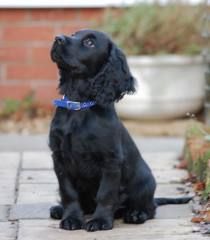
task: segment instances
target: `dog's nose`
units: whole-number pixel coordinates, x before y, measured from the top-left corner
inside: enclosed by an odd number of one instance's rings
[[[55,37],[55,41],[60,45],[66,44],[65,43],[66,40],[64,35],[58,35]]]

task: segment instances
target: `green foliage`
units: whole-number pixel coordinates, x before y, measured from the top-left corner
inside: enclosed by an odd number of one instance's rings
[[[188,127],[186,131],[186,136],[187,138],[196,137],[204,137],[208,136],[208,134],[204,129],[204,125],[200,122],[193,120],[191,120]]]
[[[5,99],[3,104],[3,108],[0,115],[3,116],[8,116],[18,111],[19,107],[20,109],[21,102],[17,100],[13,99]]]
[[[200,157],[195,161],[193,161],[193,168],[192,172],[196,175],[198,180],[204,182],[206,181],[207,173],[207,167],[208,161],[210,158],[210,150],[208,150],[204,155]]]
[[[99,27],[106,32],[110,34],[120,47],[124,49],[127,54],[139,54],[143,55],[152,54],[163,54],[167,53],[172,54],[196,54],[200,53],[202,46],[202,41],[199,30],[199,25],[202,15],[201,6],[195,6],[183,5],[176,3],[178,4],[169,4],[165,6],[162,6],[158,4],[138,4],[132,7],[123,10],[119,13],[112,9],[107,10],[104,19]]]
[[[205,200],[208,200],[210,196],[210,184],[206,186],[205,189],[202,194],[202,198]]]
[[[23,108],[27,110],[28,109],[29,109],[33,106],[35,101],[34,92],[32,92],[26,96],[25,97],[21,103]]]
[[[2,104],[0,113],[0,117],[5,118],[9,117],[19,112],[24,112],[29,115],[31,115],[33,114],[35,101],[34,97],[34,93],[32,92],[31,92],[21,100],[12,99],[8,98],[4,100]]]
[[[206,126],[198,121],[192,120],[187,130],[186,135],[186,139],[184,151],[184,159],[187,160],[188,165],[188,169],[191,174],[196,177],[197,181],[205,183],[205,188],[202,194],[204,199],[206,199],[210,197],[210,129]]]

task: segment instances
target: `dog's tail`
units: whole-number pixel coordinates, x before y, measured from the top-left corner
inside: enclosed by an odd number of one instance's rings
[[[155,198],[155,202],[157,206],[165,205],[170,204],[185,204],[189,202],[191,200],[192,200],[193,197],[191,196],[192,197],[188,196],[190,197],[186,196],[188,197],[171,198]]]

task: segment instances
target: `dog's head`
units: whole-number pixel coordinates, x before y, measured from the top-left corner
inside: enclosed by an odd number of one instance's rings
[[[134,79],[129,70],[125,56],[122,52],[111,40],[107,35],[101,32],[92,30],[81,30],[69,36],[62,35],[56,36],[51,52],[51,57],[53,61],[57,63],[57,65],[60,70],[62,79],[62,72],[68,73],[69,78],[63,82],[79,79],[89,83],[84,90],[89,93],[89,98],[96,101],[100,105],[105,105],[120,99],[127,93],[131,93],[135,91],[134,84]]]

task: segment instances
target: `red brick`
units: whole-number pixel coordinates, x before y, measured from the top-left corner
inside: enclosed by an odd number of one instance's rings
[[[52,41],[54,34],[54,28],[52,27],[40,25],[41,26],[36,26],[30,25],[32,26],[6,26],[3,28],[2,29],[2,40],[9,41],[14,41],[12,42],[19,41]]]
[[[31,61],[34,63],[38,63],[36,62],[40,63],[42,62],[49,63],[51,62],[50,53],[51,46],[49,47],[33,47],[31,50]]]
[[[3,22],[13,21],[14,22],[27,20],[28,16],[28,11],[23,9],[0,9],[0,20],[1,24]]]
[[[0,61],[4,62],[9,61],[23,62],[27,61],[28,57],[28,50],[27,48],[19,47],[0,47]]]
[[[20,84],[15,84],[9,85],[0,83],[0,100],[11,99],[15,99],[20,100],[24,98],[26,96],[33,91],[35,95],[35,101],[47,106],[52,106],[52,103],[53,99],[59,98],[61,97],[58,92],[57,87],[58,86],[54,84],[48,85],[43,85],[31,86],[28,84],[24,84],[18,83]]]
[[[80,20],[83,21],[93,21],[98,22],[98,20],[102,19],[104,15],[104,9],[100,8],[89,8],[85,9],[81,9],[80,12]]]
[[[0,98],[1,100],[6,99],[16,99],[20,100],[24,98],[31,90],[31,87],[28,85],[17,84],[15,85],[10,85],[0,84]]]
[[[57,85],[45,85],[43,86],[38,86],[34,89],[35,91],[35,97],[38,102],[39,100],[39,102],[44,100],[46,105],[51,105],[53,100],[53,99],[60,98],[59,93],[58,95]]]
[[[82,29],[91,28],[91,25],[87,23],[83,23],[85,24],[78,24],[74,26],[62,26],[58,29],[60,30],[57,30],[56,34],[62,34],[69,35],[73,33]]]
[[[18,64],[8,64],[6,68],[6,76],[7,80],[53,80],[57,79],[57,69],[55,65],[56,64],[51,63],[47,64],[24,64],[20,63]]]
[[[78,9],[35,9],[30,11],[30,19],[33,20],[40,21],[44,20],[57,21],[76,21],[74,20],[78,19],[79,11]]]

